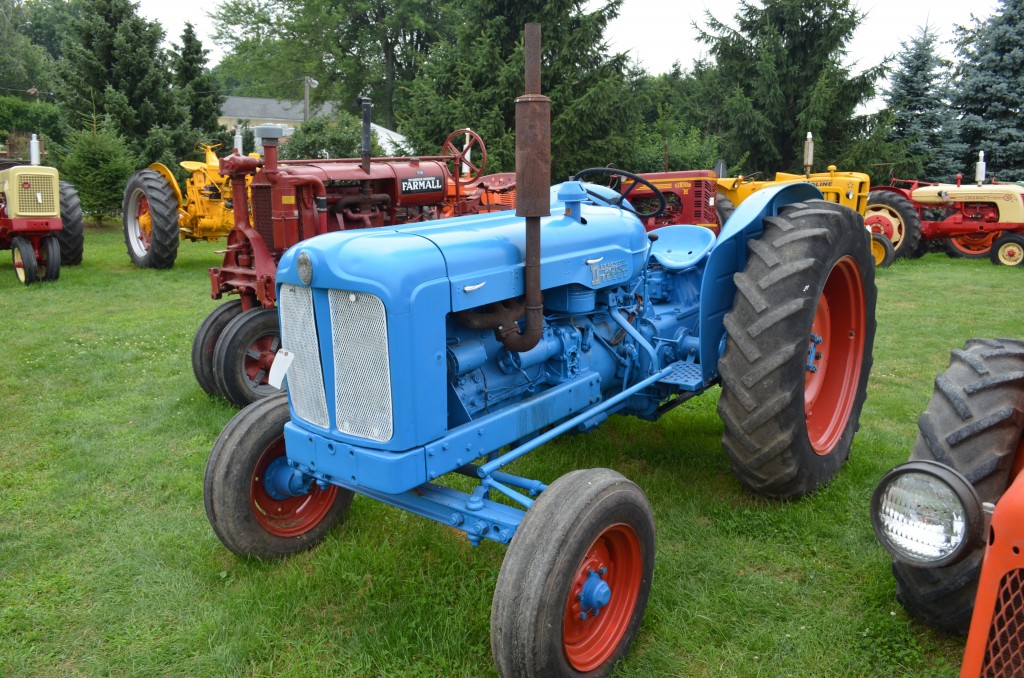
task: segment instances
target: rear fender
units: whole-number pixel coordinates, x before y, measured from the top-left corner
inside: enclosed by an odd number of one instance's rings
[[[733,276],[744,269],[748,255],[747,241],[760,237],[764,229],[765,217],[776,216],[784,206],[806,200],[822,198],[822,193],[813,185],[806,183],[793,183],[760,190],[739,204],[724,226],[712,250],[702,279],[699,316],[700,354],[704,383],[709,384],[718,378],[717,362],[724,347],[725,332],[724,316],[732,307],[736,289]]]
[[[184,204],[182,193],[174,175],[166,166],[161,163],[151,163],[148,168],[162,175],[167,181],[178,203],[178,208],[180,212]]]

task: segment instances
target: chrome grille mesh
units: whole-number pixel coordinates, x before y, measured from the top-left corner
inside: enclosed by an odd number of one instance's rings
[[[331,312],[332,342],[335,368],[336,426],[343,433],[385,443],[393,437],[393,423],[386,315],[383,303],[377,296],[342,290],[330,290],[329,297]]]
[[[287,385],[296,416],[322,428],[328,428],[329,424],[319,348],[311,288],[282,284],[279,302],[282,338],[282,346],[295,356],[288,370]]]
[[[11,178],[17,183],[19,213],[23,215],[31,214],[40,215],[57,215],[59,210],[55,200],[53,177],[46,175],[23,173]]]
[[[990,677],[1024,675],[1024,648],[1021,644],[1021,640],[1024,636],[1024,570],[1016,569],[1008,572],[1002,577],[993,615],[981,676]]]

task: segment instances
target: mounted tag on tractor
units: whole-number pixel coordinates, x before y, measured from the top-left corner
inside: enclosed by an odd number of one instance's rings
[[[525,33],[526,93],[517,99],[517,210],[426,223],[330,233],[300,242],[281,256],[275,287],[283,347],[294,355],[286,376],[287,393],[251,404],[229,423],[213,447],[204,478],[204,501],[213,530],[226,547],[240,555],[272,559],[312,548],[345,516],[356,493],[450,526],[476,545],[486,539],[508,545],[491,604],[491,648],[501,676],[606,676],[627,652],[640,627],[654,575],[655,528],[652,508],[642,489],[613,469],[579,469],[551,481],[510,473],[509,464],[565,433],[590,431],[614,413],[653,420],[719,383],[724,445],[741,484],[764,496],[796,499],[832,480],[850,454],[871,370],[876,294],[868,234],[859,213],[828,201],[809,183],[794,183],[759,191],[741,204],[717,236],[708,228],[684,223],[646,232],[668,202],[658,188],[640,176],[619,170],[615,173],[650,190],[656,202],[638,210],[623,193],[585,181],[604,169],[586,170],[564,183],[550,187],[550,104],[540,90],[540,25],[528,24]],[[471,480],[466,492],[435,481],[453,472]]]

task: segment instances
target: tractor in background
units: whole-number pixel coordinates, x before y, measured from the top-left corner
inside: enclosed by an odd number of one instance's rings
[[[964,184],[959,174],[955,185],[891,178],[889,186],[872,187],[870,204],[864,219],[869,227],[887,234],[903,232],[907,241],[905,251],[898,247],[898,256],[921,256],[929,243],[938,241],[950,256],[973,258],[989,258],[995,264],[1018,266],[1024,263],[1024,187],[1014,183],[987,183],[983,150],[979,155],[974,184]]]
[[[876,289],[867,233],[858,212],[826,200],[810,183],[783,184],[757,192],[741,204],[718,234],[698,225],[672,225],[647,231],[669,202],[658,188],[639,175],[611,170],[654,194],[658,206],[649,211],[632,204],[628,196],[586,180],[609,175],[608,168],[585,169],[566,182],[550,187],[550,100],[540,93],[540,26],[529,24],[525,36],[526,94],[516,99],[516,209],[423,223],[326,233],[300,242],[281,256],[273,290],[280,314],[281,342],[271,384],[287,379],[287,392],[249,405],[228,422],[211,451],[204,478],[204,505],[213,530],[226,548],[244,557],[279,558],[314,547],[345,517],[356,493],[449,525],[476,546],[486,540],[508,545],[491,606],[491,648],[500,676],[608,676],[628,650],[642,622],[654,572],[655,530],[652,508],[642,489],[613,469],[578,469],[549,483],[515,474],[509,464],[564,433],[591,431],[614,413],[654,420],[719,383],[724,446],[740,483],[761,495],[783,499],[799,498],[829,483],[849,456],[866,393],[875,329]],[[331,204],[315,183],[303,200],[283,211],[270,185],[275,230],[307,205],[327,220]],[[440,480],[452,472],[463,477],[458,485]],[[275,170],[270,153],[263,173]]]
[[[154,163],[132,175],[126,184],[122,208],[122,224],[126,246],[131,260],[138,267],[163,269],[173,267],[180,239],[215,242],[226,237],[234,226],[230,179],[220,174],[219,159],[215,152],[221,144],[198,143],[194,149],[204,154],[205,162],[183,161],[179,165],[189,173],[183,193],[173,173],[163,163]]]
[[[84,245],[84,228],[83,215],[77,191],[70,183],[61,181],[57,169],[39,165],[38,143],[32,134],[31,165],[14,160],[0,161],[0,248],[11,248],[15,274],[21,283],[28,285],[41,280],[53,281],[58,279],[62,265],[72,266],[81,263]]]
[[[515,204],[515,183],[513,174],[485,175],[486,147],[477,133],[462,129],[449,135],[439,156],[375,158],[370,157],[370,115],[373,102],[361,96],[363,133],[361,158],[278,161],[279,128],[268,125],[257,130],[266,151],[264,159],[235,153],[219,160],[219,171],[230,183],[235,211],[221,266],[209,270],[212,298],[234,297],[213,310],[199,326],[192,347],[192,367],[198,383],[209,394],[222,396],[240,408],[279,390],[268,383],[269,372],[280,344],[275,277],[279,257],[295,243],[329,232],[430,221],[443,217],[499,211]]]
[[[944,631],[969,635],[960,676],[975,678],[979,676],[1012,678],[1024,675],[1024,425],[1024,341],[1005,339],[972,339],[951,354],[949,368],[936,378],[933,395],[919,421],[919,433],[908,462],[890,471],[875,488],[871,504],[871,520],[878,539],[892,556],[897,599],[916,620]]]

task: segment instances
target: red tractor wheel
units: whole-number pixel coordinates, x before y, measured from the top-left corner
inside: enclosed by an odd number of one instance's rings
[[[208,394],[214,396],[223,395],[218,389],[214,371],[214,353],[216,345],[224,329],[230,321],[242,313],[242,301],[237,299],[222,304],[211,311],[199,326],[193,341],[191,356],[194,375],[201,388]]]
[[[717,407],[724,424],[723,445],[731,458],[734,473],[743,484],[757,493],[778,498],[798,498],[829,482],[847,459],[865,397],[875,331],[874,311],[877,297],[869,238],[856,211],[825,201],[809,201],[786,206],[777,217],[765,219],[764,235],[750,243],[746,269],[736,275],[737,291],[731,312],[725,316],[726,348],[718,364],[723,388]]]
[[[943,243],[944,248],[949,256],[975,259],[989,257],[994,241],[1002,235],[1001,231],[990,232],[959,236],[946,239]]]
[[[606,677],[629,648],[641,622],[650,591],[655,549],[653,513],[641,489],[615,471],[605,469],[577,470],[559,478],[546,489],[527,512],[514,537],[502,565],[492,602],[491,623],[492,652],[500,674],[505,677]]]
[[[893,245],[896,257],[911,257],[915,254],[922,236],[920,217],[910,200],[898,193],[886,190],[876,190],[869,193],[867,209],[864,214],[864,224],[871,232],[885,235]]]
[[[1017,233],[1004,233],[999,239],[994,242],[990,255],[990,259],[993,264],[1015,267],[1024,264],[1024,235]]]
[[[171,268],[176,257],[179,239],[178,216],[178,202],[167,181],[162,175],[152,169],[144,169],[136,172],[131,176],[125,188],[122,211],[124,237],[129,256],[134,264],[142,268]]]
[[[244,407],[263,398],[278,393],[279,389],[269,384],[269,374],[272,363],[281,343],[277,312],[274,308],[269,309],[259,308],[242,312],[227,323],[216,342],[212,362],[217,391],[237,407]]]
[[[242,410],[228,424],[218,438],[211,452],[204,476],[204,500],[207,516],[217,536],[228,549],[237,554],[267,559],[281,557],[312,548],[324,538],[331,528],[345,518],[354,493],[333,485],[322,488],[309,477],[288,467],[285,452],[283,427],[290,417],[286,395],[282,394],[258,402]]]
[[[468,129],[462,129],[454,132],[446,139],[442,147],[441,155],[451,157],[445,161],[451,176],[461,185],[469,184],[483,175],[487,159],[487,152],[483,139],[476,133]],[[479,153],[479,160],[474,163],[471,158],[473,149],[477,149]],[[459,136],[466,136],[464,147],[460,151],[457,145],[460,141]],[[467,174],[463,175],[463,165],[467,170]]]

